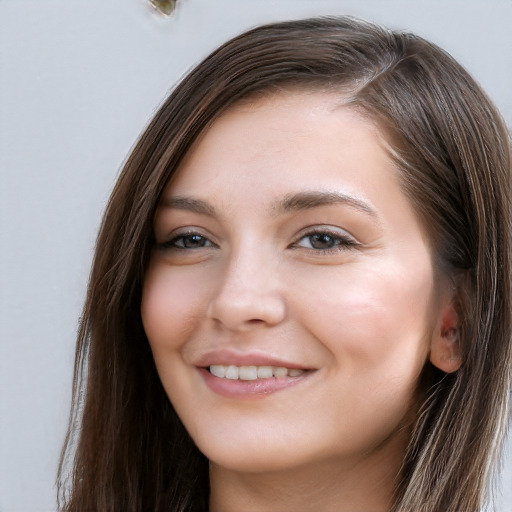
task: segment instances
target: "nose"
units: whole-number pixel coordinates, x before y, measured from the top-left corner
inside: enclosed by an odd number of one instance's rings
[[[278,262],[261,254],[256,254],[257,251],[246,251],[245,254],[240,253],[227,263],[225,270],[219,277],[218,284],[209,306],[209,317],[231,331],[246,331],[258,326],[274,326],[283,321],[286,315],[286,305],[280,285]]]

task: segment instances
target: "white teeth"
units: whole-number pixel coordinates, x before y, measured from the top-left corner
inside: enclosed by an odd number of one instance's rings
[[[211,373],[215,376],[217,377],[224,378],[225,376],[226,371],[226,367],[222,365],[211,365],[209,368]]]
[[[296,369],[289,369],[284,367],[266,366],[240,366],[240,367],[233,365],[212,365],[208,368],[214,377],[225,378],[232,380],[250,380],[286,377],[297,377],[304,373],[304,370]]]
[[[284,377],[288,375],[288,369],[284,367],[274,367],[273,369],[273,373],[274,377]]]
[[[257,367],[255,366],[241,366],[239,369],[239,379],[242,380],[256,380],[257,378]]]
[[[239,377],[239,369],[237,366],[233,365],[229,365],[226,370],[225,375],[226,379],[237,380]]]
[[[257,368],[257,377],[260,378],[271,378],[273,375],[272,366],[260,366],[258,367]]]

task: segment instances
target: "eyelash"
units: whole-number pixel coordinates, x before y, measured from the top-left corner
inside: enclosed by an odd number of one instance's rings
[[[186,250],[202,249],[206,247],[217,247],[215,243],[214,243],[202,234],[194,231],[189,232],[181,233],[177,235],[170,239],[158,244],[158,248],[165,250],[165,249]],[[204,245],[197,247],[187,247],[178,245],[178,241],[184,242],[184,240],[189,239],[189,241],[192,237],[196,237],[200,238],[209,245]]]
[[[296,249],[302,248],[312,252],[325,254],[338,252],[353,249],[361,244],[349,236],[341,234],[337,231],[324,228],[316,228],[304,233],[293,243],[288,247]],[[212,247],[217,247],[216,244],[199,232],[193,231],[181,233],[168,240],[157,245],[162,250],[170,249],[179,250],[190,250],[207,248]],[[311,237],[329,237],[334,245],[332,247],[318,248],[312,247]],[[186,241],[193,237],[197,237],[204,244],[197,247],[185,247]],[[310,239],[309,243],[311,247],[305,247],[300,245],[301,241],[308,238]],[[183,245],[177,245],[180,241]]]
[[[290,247],[295,248],[304,248],[310,251],[324,254],[327,253],[334,253],[353,249],[360,245],[355,239],[346,234],[342,234],[337,231],[324,228],[316,228],[302,234]],[[299,242],[303,240],[316,236],[325,236],[330,237],[335,246],[325,248],[303,247],[299,245]]]

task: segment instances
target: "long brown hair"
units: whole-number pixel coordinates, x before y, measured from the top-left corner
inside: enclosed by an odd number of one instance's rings
[[[426,363],[421,382],[423,399],[396,487],[394,512],[475,512],[485,503],[491,470],[495,466],[506,427],[512,364],[510,279],[511,215],[511,162],[509,133],[495,108],[469,74],[444,51],[415,35],[393,31],[351,18],[331,17],[273,24],[253,29],[224,44],[195,68],[170,95],[146,129],[128,159],[110,199],[100,232],[78,339],[70,425],[59,470],[60,508],[65,511],[192,511],[208,509],[208,463],[187,434],[160,384],[140,315],[141,290],[153,240],[153,218],[162,191],[193,142],[224,111],[242,98],[288,87],[340,91],[340,96],[384,128],[405,190],[429,234],[439,268],[450,276],[457,293],[463,363],[457,372],[447,375]]]

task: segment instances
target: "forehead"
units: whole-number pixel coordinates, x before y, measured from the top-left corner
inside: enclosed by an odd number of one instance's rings
[[[177,191],[186,186],[198,189],[205,183],[213,184],[217,181],[239,181],[252,178],[260,187],[262,178],[281,184],[305,183],[310,179],[320,185],[329,186],[329,180],[339,181],[342,173],[362,174],[359,168],[364,159],[377,172],[381,169],[393,167],[386,149],[386,141],[377,125],[345,104],[343,96],[339,94],[314,91],[284,91],[242,100],[226,111],[207,128],[195,142],[180,165],[168,188]],[[389,178],[396,179],[396,172],[391,172]]]

